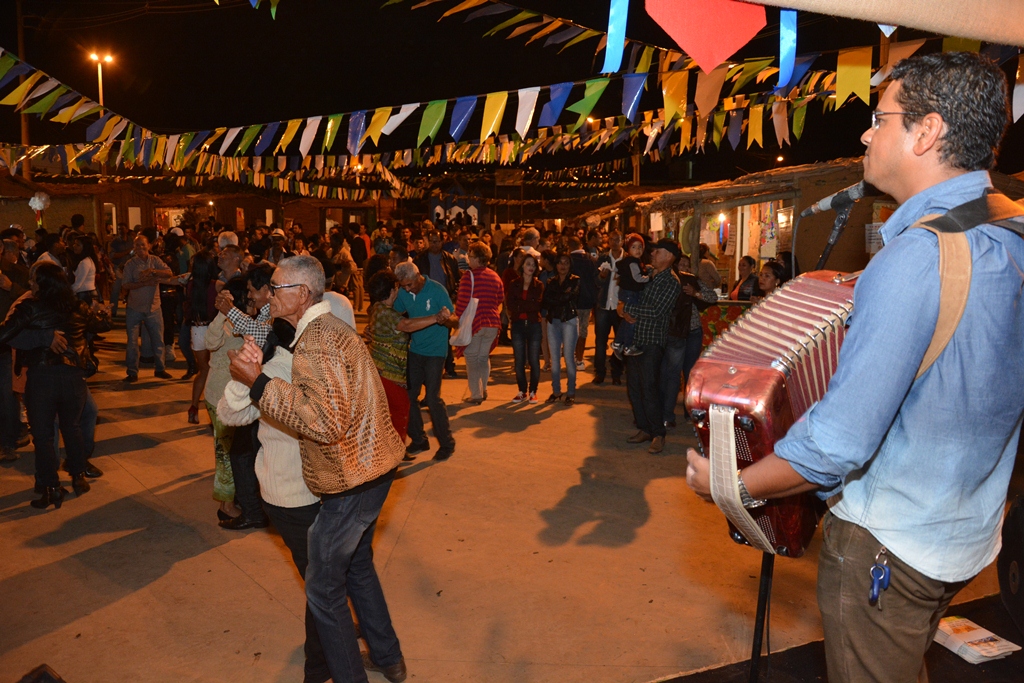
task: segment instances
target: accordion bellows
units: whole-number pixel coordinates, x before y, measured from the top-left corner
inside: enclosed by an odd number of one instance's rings
[[[823,505],[811,494],[774,499],[763,507],[748,511],[720,499],[721,492],[735,489],[736,468],[743,469],[773,452],[775,442],[783,437],[794,421],[824,395],[837,364],[849,316],[853,309],[851,282],[832,271],[821,271],[801,275],[773,293],[736,322],[711,345],[691,371],[685,399],[705,454],[711,458],[713,481],[718,476],[718,495],[713,482],[713,496],[730,520],[730,532],[736,542],[747,543],[765,551],[797,558],[804,553],[817,525]]]

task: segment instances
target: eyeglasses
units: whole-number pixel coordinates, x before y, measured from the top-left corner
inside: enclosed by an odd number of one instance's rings
[[[877,110],[872,112],[871,125],[872,129],[878,129],[881,117],[888,115],[898,115],[921,116],[926,116],[922,113],[909,111],[893,112],[877,111]]]
[[[270,295],[275,296],[278,290],[287,289],[296,287],[305,286],[303,283],[289,284],[284,284],[276,285],[272,283],[268,285],[270,288]]]

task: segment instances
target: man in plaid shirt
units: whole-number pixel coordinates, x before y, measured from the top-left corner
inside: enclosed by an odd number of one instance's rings
[[[655,243],[650,255],[654,273],[644,290],[639,304],[626,304],[620,301],[618,307],[619,315],[628,322],[636,323],[634,343],[641,354],[627,357],[627,387],[638,431],[626,441],[632,443],[652,442],[647,452],[654,454],[662,453],[666,431],[662,418],[663,404],[660,387],[662,364],[669,325],[680,290],[680,284],[672,266],[682,253],[678,244],[669,239],[662,239]]]

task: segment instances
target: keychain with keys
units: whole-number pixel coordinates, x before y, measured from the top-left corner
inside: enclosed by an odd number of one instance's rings
[[[874,565],[869,570],[871,581],[871,586],[869,594],[869,604],[877,605],[879,610],[882,609],[880,600],[882,591],[888,589],[890,582],[890,569],[887,563],[887,550],[883,546],[876,556]]]

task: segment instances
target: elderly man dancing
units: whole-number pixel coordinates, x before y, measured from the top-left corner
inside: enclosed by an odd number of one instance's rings
[[[397,465],[404,455],[404,444],[391,424],[385,392],[367,347],[353,329],[330,314],[330,306],[322,300],[326,281],[321,264],[310,255],[283,259],[271,278],[271,316],[289,321],[296,329],[291,383],[279,378],[272,379],[261,372],[262,353],[250,339],[232,360],[231,373],[236,380],[250,387],[250,397],[263,413],[299,433],[304,478],[310,491],[322,498],[322,507],[309,532],[309,562],[306,574],[307,599],[334,683],[367,681],[364,667],[381,672],[393,683],[406,678],[406,666],[373,562],[371,543],[378,516],[388,494]],[[371,661],[361,659],[348,602],[350,596],[369,648]]]

